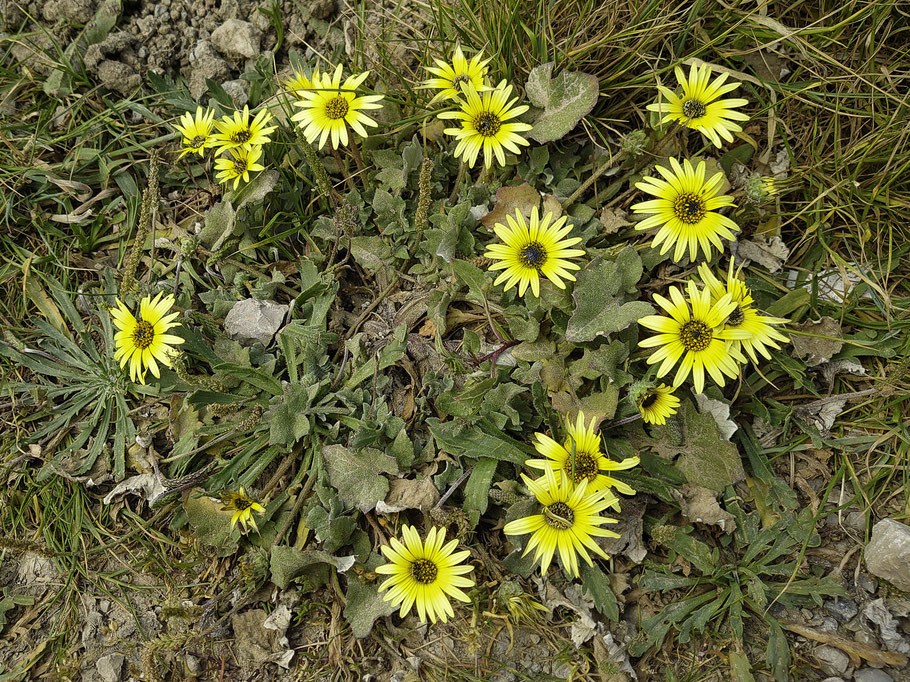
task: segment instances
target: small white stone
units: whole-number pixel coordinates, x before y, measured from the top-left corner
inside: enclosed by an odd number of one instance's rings
[[[906,592],[910,592],[910,537],[910,526],[888,518],[880,521],[873,527],[871,539],[865,550],[864,554],[866,565],[870,573],[889,582],[899,589]]]
[[[226,316],[224,326],[228,336],[244,345],[252,345],[257,342],[265,346],[269,344],[273,336],[281,327],[288,309],[288,305],[251,298],[237,302]]]
[[[100,679],[104,682],[119,682],[125,658],[122,654],[115,653],[104,656],[98,659],[96,663],[96,668]]]

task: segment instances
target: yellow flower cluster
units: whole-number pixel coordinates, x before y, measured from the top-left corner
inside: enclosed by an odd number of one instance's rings
[[[543,433],[536,433],[535,449],[546,459],[532,459],[525,462],[528,467],[543,471],[543,476],[535,481],[522,473],[522,479],[541,506],[540,513],[512,521],[505,525],[503,532],[508,535],[533,534],[525,548],[525,555],[535,550],[535,559],[540,561],[541,571],[545,576],[556,551],[564,570],[570,577],[579,577],[578,555],[589,565],[594,565],[589,552],[606,559],[609,555],[595,542],[594,537],[620,537],[617,533],[599,527],[617,520],[599,515],[610,506],[619,511],[618,499],[612,490],[628,495],[635,495],[635,490],[625,483],[603,472],[631,469],[639,463],[639,457],[627,458],[619,462],[609,459],[601,450],[600,438],[595,432],[594,421],[586,422],[584,413],[580,411],[574,424],[569,421],[566,439],[562,445]]]
[[[437,67],[425,67],[433,77],[425,81],[422,87],[440,90],[431,101],[449,100],[458,106],[457,110],[440,112],[439,119],[459,121],[458,127],[446,128],[443,133],[453,136],[457,141],[454,155],[473,168],[482,150],[486,169],[492,166],[494,157],[500,165],[505,165],[505,151],[520,154],[519,145],[528,146],[529,142],[519,133],[530,131],[532,126],[514,119],[528,111],[528,105],[516,106],[517,97],[510,99],[513,87],[502,80],[494,88],[486,81],[488,60],[484,60],[480,51],[469,62],[465,57],[460,46],[457,46],[451,65],[436,58]]]
[[[185,112],[176,128],[182,136],[180,158],[191,152],[202,156],[207,148],[215,148],[215,162],[216,178],[222,183],[228,183],[233,179],[233,189],[237,189],[241,180],[246,184],[250,179],[250,173],[265,170],[259,162],[264,145],[271,141],[269,136],[277,127],[267,125],[272,119],[271,113],[264,107],[251,121],[249,107],[244,106],[243,112],[235,111],[233,116],[223,116],[219,122],[214,120],[214,111],[198,107],[194,117]]]

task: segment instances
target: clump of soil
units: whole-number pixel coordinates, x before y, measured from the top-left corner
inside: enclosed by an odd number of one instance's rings
[[[264,55],[280,64],[288,49],[299,49],[313,56],[313,47],[328,55],[344,41],[338,0],[317,0],[306,3],[266,0],[168,0],[131,2],[116,0],[24,0],[15,7],[5,7],[0,19],[8,31],[22,30],[34,33],[29,41],[33,48],[23,47],[14,53],[20,62],[44,74],[52,68],[51,62],[35,63],[36,53],[51,46],[28,17],[38,19],[64,50],[86,29],[83,43],[90,42],[95,25],[114,25],[104,38],[84,48],[84,62],[88,71],[109,89],[128,95],[140,87],[148,72],[174,77],[181,75],[188,81],[192,96],[198,99],[206,90],[205,79],[228,83],[238,77]],[[283,31],[282,45],[278,45],[275,20],[280,20]]]

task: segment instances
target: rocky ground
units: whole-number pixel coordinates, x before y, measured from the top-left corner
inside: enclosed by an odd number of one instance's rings
[[[345,14],[342,0],[313,0],[305,3],[288,0],[162,0],[158,2],[133,2],[118,0],[6,0],[0,16],[8,35],[22,29],[21,37],[12,44],[14,58],[45,75],[52,67],[42,52],[55,46],[71,55],[82,52],[86,70],[94,80],[120,95],[131,95],[143,86],[149,72],[168,77],[183,76],[193,98],[198,100],[207,89],[207,79],[220,84],[239,107],[247,101],[250,84],[242,75],[262,64],[268,72],[287,73],[289,52],[296,51],[308,62],[342,51],[350,58],[356,51],[352,15]],[[366,23],[374,29],[389,17],[388,9],[380,2],[371,10]],[[399,18],[408,12],[401,6],[396,6]],[[364,56],[369,61],[372,52],[365,49]]]

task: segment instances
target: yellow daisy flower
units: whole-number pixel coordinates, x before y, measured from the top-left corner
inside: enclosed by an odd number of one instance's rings
[[[489,168],[495,155],[500,165],[505,165],[504,149],[519,155],[518,145],[530,145],[519,133],[533,129],[531,125],[510,121],[528,110],[528,105],[514,106],[518,98],[509,99],[513,87],[502,80],[495,90],[478,93],[472,83],[468,82],[461,85],[465,98],[459,111],[445,111],[437,116],[442,119],[459,119],[462,127],[445,129],[443,133],[457,137],[458,141],[454,154],[473,167],[481,150],[484,154],[484,165]]]
[[[675,244],[673,261],[682,260],[688,245],[689,259],[695,261],[700,246],[706,257],[710,257],[712,245],[723,252],[721,239],[736,240],[732,232],[740,230],[734,221],[715,210],[723,207],[734,206],[732,197],[727,195],[715,196],[723,180],[723,173],[719,172],[706,181],[706,166],[703,160],[694,169],[687,159],[681,164],[675,158],[669,158],[672,171],[657,165],[656,170],[664,179],[645,177],[635,187],[658,198],[634,204],[631,209],[636,213],[654,214],[638,223],[636,230],[645,230],[661,226],[650,245],[655,248],[662,243],[661,254],[665,253]]]
[[[676,413],[681,401],[673,393],[674,388],[661,384],[645,390],[636,401],[644,423],[662,425],[666,424],[666,419]]]
[[[581,266],[566,259],[585,255],[583,250],[569,248],[582,240],[578,237],[564,238],[572,230],[572,225],[566,225],[566,215],[549,224],[553,214],[549,212],[540,220],[538,209],[533,207],[529,226],[520,209],[516,209],[515,216],[506,215],[508,226],[498,223],[494,225],[494,230],[504,244],[488,244],[484,257],[499,261],[490,266],[490,270],[505,270],[495,279],[494,286],[506,281],[505,292],[518,283],[520,296],[524,295],[529,285],[535,296],[539,296],[541,275],[545,276],[559,288],[565,288],[564,280],[576,281],[570,270],[579,270]]]
[[[608,459],[600,450],[600,436],[595,432],[593,419],[586,426],[584,413],[579,411],[575,423],[569,422],[567,426],[568,435],[563,446],[543,433],[536,433],[535,449],[547,459],[530,459],[525,462],[527,466],[534,469],[552,470],[558,479],[564,474],[572,489],[584,480],[588,481],[588,491],[593,492],[613,488],[625,495],[634,495],[636,491],[627,484],[599,472],[629,469],[639,464],[639,457],[627,458],[619,462]],[[603,498],[610,500],[611,506],[618,509],[618,502],[611,492]]]
[[[165,296],[160,292],[153,300],[149,295],[140,300],[140,319],[136,319],[123,303],[117,298],[117,308],[110,311],[114,324],[118,330],[114,336],[116,347],[114,359],[119,361],[122,369],[129,360],[130,366],[130,380],[144,384],[146,372],[149,369],[156,378],[160,378],[159,363],[171,368],[171,356],[174,352],[172,346],[184,343],[184,339],[167,332],[181,323],[175,321],[180,312],[168,313],[174,302],[174,296],[170,294]]]
[[[223,116],[221,121],[216,121],[215,125],[219,132],[213,136],[213,146],[217,147],[216,154],[220,155],[227,150],[242,149],[248,151],[255,147],[259,147],[270,142],[269,134],[276,129],[276,126],[265,126],[272,118],[271,113],[264,107],[251,122],[249,118],[249,107],[245,106],[242,114],[238,111],[234,112],[233,117]]]
[[[234,179],[233,189],[236,190],[241,180],[245,183],[249,183],[249,173],[264,170],[264,166],[257,162],[262,154],[262,147],[256,146],[249,150],[241,148],[232,149],[229,155],[215,159],[215,170],[219,171],[216,175],[216,179],[222,183],[228,183]]]
[[[383,95],[371,95],[357,96],[355,91],[369,75],[369,71],[348,78],[341,85],[342,66],[338,65],[333,75],[327,73],[318,78],[314,75],[312,89],[297,92],[301,99],[293,104],[303,110],[293,115],[292,119],[301,127],[308,142],[312,142],[319,138],[318,148],[322,148],[331,136],[333,149],[348,144],[348,126],[363,138],[368,136],[365,126],[378,126],[377,122],[365,114],[364,110],[383,108],[379,101],[383,99]]]
[[[728,272],[726,284],[720,281],[706,264],[699,265],[698,274],[711,294],[712,301],[716,301],[728,294],[736,306],[723,323],[724,329],[741,331],[747,333],[747,337],[730,340],[730,352],[734,354],[741,363],[746,361],[739,349],[744,349],[755,364],[759,364],[756,352],[768,359],[772,358],[768,349],[781,350],[778,341],[788,342],[788,337],[778,331],[772,326],[789,322],[787,319],[760,315],[753,305],[754,301],[748,288],[735,272],[731,261]]]
[[[638,320],[639,324],[660,333],[639,342],[639,346],[648,348],[660,346],[647,360],[648,364],[661,363],[656,375],[663,378],[681,359],[673,384],[674,388],[680,386],[691,371],[696,392],[703,392],[705,370],[720,387],[725,384],[724,374],[732,378],[738,376],[738,366],[725,341],[748,338],[749,331],[724,328],[724,322],[737,306],[728,293],[712,303],[710,291],[706,288],[700,292],[694,282],[688,282],[688,303],[679,288],[671,286],[669,290],[671,301],[658,294],[654,294],[654,299],[670,316],[654,315],[646,316]]]
[[[648,105],[647,109],[664,115],[661,122],[674,120],[687,127],[701,132],[717,147],[722,147],[721,136],[730,143],[734,139],[730,131],[741,131],[742,127],[733,121],[747,121],[749,116],[734,109],[748,104],[748,100],[739,98],[722,100],[717,99],[723,95],[737,88],[741,84],[737,82],[725,83],[729,74],[723,73],[712,82],[708,83],[712,74],[710,66],[704,64],[700,67],[693,64],[687,79],[682,67],[676,66],[675,73],[683,92],[682,96],[663,86],[658,86],[659,92],[668,100]]]
[[[428,617],[434,624],[438,618],[445,623],[448,617],[455,617],[448,597],[469,603],[470,599],[460,588],[472,587],[475,582],[463,576],[473,570],[473,566],[460,564],[469,556],[469,551],[454,552],[458,542],[457,538],[444,545],[446,529],[431,527],[424,544],[415,528],[405,525],[401,527],[404,544],[395,538],[390,539],[390,546],[381,546],[381,551],[391,563],[378,566],[375,572],[392,576],[379,585],[378,591],[389,590],[383,599],[401,605],[399,616],[403,618],[415,603],[420,621],[425,623]]]
[[[180,124],[176,124],[175,128],[182,134],[182,150],[178,159],[189,153],[204,154],[204,150],[211,145],[212,141],[210,137],[213,126],[214,110],[209,109],[204,113],[200,105],[196,110],[195,116],[191,116],[189,112],[184,113],[180,120]]]
[[[256,512],[261,513],[265,512],[265,508],[248,496],[242,485],[237,492],[230,491],[222,494],[222,502],[226,505],[222,507],[222,511],[235,511],[231,518],[231,529],[233,530],[237,523],[241,524],[243,534],[248,531],[248,524],[258,532],[259,530],[252,513]]]
[[[470,83],[477,93],[492,89],[484,83],[489,59],[483,60],[482,51],[478,51],[468,62],[460,46],[456,46],[451,65],[435,57],[436,67],[424,67],[434,77],[425,81],[421,87],[441,90],[433,98],[429,104],[445,99],[458,100],[462,95],[462,85]]]
[[[524,551],[524,556],[536,548],[535,560],[541,560],[541,573],[545,576],[554,554],[558,550],[563,569],[570,577],[578,577],[578,554],[590,565],[594,565],[587,549],[605,559],[609,557],[596,543],[592,537],[620,537],[617,533],[598,527],[605,523],[617,523],[616,519],[597,515],[610,505],[608,489],[592,492],[588,492],[588,480],[584,478],[574,490],[567,482],[569,477],[562,478],[562,486],[551,469],[546,469],[543,482],[533,480],[522,474],[525,484],[544,508],[541,513],[513,521],[505,525],[503,532],[508,535],[533,534]]]
[[[293,76],[286,79],[283,83],[283,87],[298,99],[303,99],[302,92],[310,90],[322,80],[318,70],[314,70],[312,77],[308,78],[303,72],[293,69]]]
[[[779,194],[780,183],[775,177],[763,176],[761,180],[765,193],[769,196],[773,196]]]

